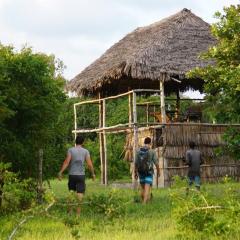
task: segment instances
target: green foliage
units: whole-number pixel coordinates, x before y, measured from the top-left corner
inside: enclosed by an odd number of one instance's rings
[[[227,143],[228,144],[224,147],[224,151],[225,151],[232,156],[237,160],[240,160],[240,150],[239,152],[240,146],[240,134],[239,129],[232,127],[231,129],[230,127],[224,135],[224,139]]]
[[[89,197],[87,200],[89,203],[90,210],[95,214],[99,214],[102,215],[108,219],[119,218],[125,217],[124,216],[126,212],[126,200],[121,197],[120,192],[116,190],[113,190],[108,193],[105,193],[95,194]]]
[[[232,5],[229,7],[224,7],[224,14],[217,12],[215,15],[219,21],[215,24],[212,25],[212,32],[218,43],[208,51],[203,57],[214,60],[215,65],[200,69],[200,68],[191,71],[189,75],[191,77],[199,77],[205,80],[205,90],[207,94],[206,98],[207,102],[207,114],[209,119],[217,123],[240,123],[240,42],[240,5]],[[226,148],[222,150],[227,152],[237,159],[240,159],[239,154],[239,144],[240,134],[239,130],[233,128],[232,130],[228,130],[224,137],[227,144]]]
[[[199,77],[205,80],[205,91],[207,94],[206,98],[209,103],[209,109],[212,113],[212,119],[217,122],[222,123],[239,123],[240,119],[240,76],[240,39],[239,35],[240,29],[240,5],[232,6],[224,8],[224,14],[218,13],[215,15],[220,21],[212,25],[212,30],[213,36],[218,40],[216,46],[210,48],[208,52],[202,56],[205,58],[214,59],[215,65],[204,68],[199,68],[192,71],[189,75],[191,77]]]
[[[224,198],[219,198],[217,188],[211,192],[207,192],[204,188],[201,192],[194,189],[190,190],[189,194],[186,194],[186,188],[172,188],[170,192],[173,206],[173,214],[177,220],[179,232],[178,237],[180,239],[192,239],[192,236],[196,236],[196,239],[211,239],[220,236],[227,240],[230,235],[238,234],[240,207],[239,201],[240,197],[240,193],[235,185],[230,184],[228,178],[225,178],[223,187],[224,191]]]
[[[1,199],[0,212],[3,213],[9,213],[13,212],[17,210],[23,210],[28,209],[34,205],[35,204],[36,196],[36,186],[35,182],[31,179],[27,179],[21,180],[17,174],[10,171],[9,172],[10,164],[8,164],[0,163],[0,194]]]
[[[19,171],[22,176],[36,176],[37,162],[38,158],[37,153],[41,147],[44,151],[44,162],[46,163],[44,171],[48,176],[53,174],[53,169],[55,171],[56,160],[63,151],[70,125],[66,125],[67,116],[64,111],[66,98],[63,91],[64,81],[62,76],[63,64],[52,55],[49,56],[42,53],[34,53],[31,48],[24,47],[21,51],[17,52],[13,47],[0,45],[0,126],[1,134],[0,143],[1,147],[0,152],[0,160],[6,162],[12,162],[12,168],[15,172]]]
[[[172,239],[181,240],[190,239],[200,240],[210,239],[231,240],[239,238],[240,230],[240,225],[238,208],[240,195],[238,182],[232,183],[227,176],[223,180],[223,184],[209,184],[203,185],[202,193],[210,206],[214,206],[218,205],[226,208],[215,210],[208,210],[213,214],[214,222],[212,222],[206,217],[206,221],[211,223],[204,225],[204,230],[200,231],[192,228],[190,225],[191,218],[188,222],[188,230],[178,222],[181,215],[177,215],[179,209],[184,208],[189,205],[189,210],[192,210],[192,198],[196,206],[200,205],[204,207],[204,203],[198,192],[192,191],[187,197],[184,190],[185,180],[182,183],[180,178],[176,179],[179,185],[170,189],[153,189],[154,198],[150,204],[145,205],[133,203],[133,191],[128,189],[122,189],[116,192],[116,197],[122,199],[126,209],[122,217],[116,217],[108,218],[104,212],[98,213],[95,204],[93,207],[88,200],[93,194],[98,196],[102,194],[109,197],[109,191],[112,191],[111,187],[106,187],[97,182],[87,181],[87,188],[86,195],[83,201],[81,215],[77,218],[74,211],[71,215],[67,210],[68,204],[65,202],[68,197],[68,192],[66,187],[67,183],[66,179],[60,182],[56,180],[51,181],[52,190],[56,195],[56,199],[62,198],[61,204],[57,199],[53,206],[46,211],[40,211],[46,208],[45,204],[38,210],[34,210],[32,217],[19,228],[14,238],[27,240],[34,239],[40,239],[44,240],[53,239],[62,239],[71,240],[79,238],[82,239],[102,239],[106,240],[117,239],[121,240],[126,239],[140,240],[151,239]],[[0,217],[0,235],[0,239],[7,239],[15,227],[22,219],[22,214],[13,214]],[[174,192],[179,201],[171,199],[175,205],[171,204],[170,196]],[[235,204],[231,211],[230,206],[234,205]],[[192,222],[198,222],[197,218]],[[197,195],[195,198],[191,195]],[[184,210],[183,214],[188,212]],[[107,202],[106,198],[103,202]],[[28,213],[25,213],[26,218]],[[51,197],[51,190],[49,194]],[[224,213],[229,210],[227,214]]]
[[[223,136],[223,140],[224,140],[226,144],[217,148],[216,151],[217,155],[221,155],[219,156],[226,155],[230,156],[233,158],[237,160],[240,160],[240,151],[239,153],[240,145],[240,133],[238,128],[232,126],[227,129]]]

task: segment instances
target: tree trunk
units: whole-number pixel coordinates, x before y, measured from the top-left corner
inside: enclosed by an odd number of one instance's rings
[[[38,202],[41,203],[43,202],[43,173],[42,169],[43,165],[43,149],[39,149],[38,154]]]

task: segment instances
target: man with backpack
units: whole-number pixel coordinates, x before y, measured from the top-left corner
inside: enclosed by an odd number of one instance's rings
[[[159,176],[159,168],[157,156],[155,151],[151,149],[151,138],[148,137],[144,139],[144,146],[138,149],[136,153],[135,160],[135,176],[136,180],[139,176],[139,179],[141,187],[141,198],[143,203],[147,203],[150,200],[151,186],[152,188],[154,169],[154,165],[156,166],[157,172],[157,179]]]

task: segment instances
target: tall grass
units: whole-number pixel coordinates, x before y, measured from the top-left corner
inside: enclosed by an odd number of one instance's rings
[[[152,202],[146,206],[139,203],[135,203],[133,200],[137,192],[130,189],[121,189],[117,190],[117,194],[123,199],[126,204],[126,210],[123,216],[115,218],[108,218],[93,211],[87,202],[90,197],[95,194],[104,194],[108,193],[112,190],[111,186],[107,187],[102,186],[97,182],[87,181],[87,189],[81,215],[78,219],[74,214],[67,214],[67,206],[63,205],[54,205],[49,211],[49,216],[41,215],[31,219],[18,230],[15,239],[28,240],[50,240],[57,240],[61,239],[66,240],[80,239],[91,240],[98,240],[103,239],[110,240],[126,240],[167,239],[177,239],[178,234],[177,223],[171,213],[172,208],[170,198],[169,189],[154,189]],[[5,216],[0,218],[0,239],[6,239],[16,225],[20,220],[22,216],[17,213],[13,216]],[[68,195],[67,184],[66,180],[60,181],[52,180],[51,186],[58,202],[65,202]],[[218,196],[221,195],[221,188],[225,187],[222,185],[218,185],[216,193]],[[212,191],[216,189],[215,185],[207,185],[204,187]],[[192,239],[198,239],[197,236],[193,236]]]

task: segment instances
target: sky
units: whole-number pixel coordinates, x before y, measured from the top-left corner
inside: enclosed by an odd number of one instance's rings
[[[34,52],[43,52],[49,54],[53,54],[64,62],[66,68],[63,75],[69,80],[73,78],[85,68],[104,53],[111,46],[122,38],[128,33],[139,27],[148,25],[170,15],[187,8],[207,22],[212,23],[217,20],[212,17],[216,11],[222,11],[223,7],[232,4],[240,4],[240,0],[0,0],[0,42],[5,45],[10,44],[19,49],[26,45],[33,47]],[[195,93],[195,97],[199,97]]]

